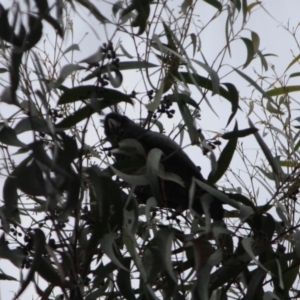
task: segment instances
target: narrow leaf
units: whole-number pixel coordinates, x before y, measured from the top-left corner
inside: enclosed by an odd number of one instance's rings
[[[0,130],[0,142],[7,145],[19,147],[26,147],[26,144],[25,144],[18,139],[16,133],[12,128],[5,126]]]
[[[258,132],[258,129],[253,127],[247,129],[234,131],[223,134],[222,137],[224,139],[229,140],[233,138],[238,138],[245,137],[247,136],[255,133]]]
[[[152,148],[148,154],[147,159],[147,177],[149,181],[153,195],[158,203],[159,205],[163,205],[163,200],[161,196],[160,188],[159,183],[159,178],[160,160],[163,153],[160,149],[156,148]]]
[[[116,237],[117,237],[115,233],[107,233],[109,234],[105,234],[101,242],[101,248],[103,251],[111,260],[115,265],[124,270],[127,272],[129,272],[129,271],[122,263],[115,253],[114,246],[115,248],[115,241]]]
[[[64,54],[65,54],[71,51],[76,51],[74,50],[79,51],[80,51],[79,45],[77,44],[73,44],[67,48],[63,53]]]
[[[174,282],[177,282],[177,279],[175,275],[171,258],[172,250],[172,245],[174,237],[174,233],[173,229],[165,228],[167,229],[163,229],[159,230],[154,238],[158,240],[158,244],[160,252],[161,259],[167,272]]]
[[[285,70],[284,73],[293,65],[300,60],[300,54],[298,54],[290,63]]]
[[[208,178],[208,182],[211,184],[215,184],[224,174],[228,168],[232,159],[234,153],[235,153],[237,142],[237,137],[233,138],[231,138],[222,151],[219,158],[217,162],[217,168],[214,172],[209,174]],[[236,123],[234,130],[235,131],[237,131],[237,125]]]
[[[267,95],[270,96],[278,96],[283,94],[287,94],[292,92],[296,92],[300,91],[300,85],[296,85],[298,86],[286,86],[278,88],[273,89],[266,92]]]
[[[273,171],[279,178],[283,179],[282,177],[284,173],[283,172],[280,166],[280,165],[273,156],[271,152],[266,144],[257,131],[254,135],[264,154],[271,166]],[[255,128],[254,125],[250,119],[248,119],[248,120],[250,127]]]
[[[235,115],[236,114],[239,107],[239,93],[238,91],[234,85],[230,83],[221,83],[226,86],[228,90],[230,101],[232,105],[231,111],[233,112],[231,114],[226,125],[227,126],[228,126]]]
[[[244,42],[247,49],[247,58],[245,63],[244,64],[243,68],[245,68],[250,64],[253,59],[255,53],[255,49],[253,43],[250,39],[246,38],[242,38],[240,39]]]
[[[219,10],[220,13],[222,10],[222,5],[219,1],[215,0],[205,0],[203,1],[209,4]]]

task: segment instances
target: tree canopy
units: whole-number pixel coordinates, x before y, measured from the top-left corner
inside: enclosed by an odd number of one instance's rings
[[[250,23],[258,10],[271,15],[260,1],[240,0],[201,0],[162,1],[140,0],[110,2],[81,0],[28,0],[0,6],[0,71],[1,75],[0,146],[1,159],[0,258],[13,264],[16,272],[0,267],[0,284],[9,281],[15,289],[11,299],[21,299],[28,290],[32,290],[32,299],[246,299],[297,299],[300,293],[299,281],[300,243],[298,204],[299,182],[299,136],[298,97],[300,89],[298,71],[300,56],[293,52],[300,50],[298,26],[282,26],[295,45],[284,70],[279,72],[273,59],[277,55],[265,47],[259,31]],[[107,141],[103,127],[103,119],[111,110],[123,114],[145,129],[162,133],[177,143],[201,169],[205,179],[194,177],[187,187],[176,170],[187,167],[183,165],[170,172],[164,170],[167,151],[151,142],[151,149],[145,149],[145,142],[138,138],[122,139],[114,149]],[[185,211],[176,214],[174,208],[159,204],[164,197],[163,184],[169,180],[188,189]],[[212,198],[222,202],[225,209],[224,220],[212,221],[208,204]],[[143,188],[153,192],[142,204],[138,200],[138,194]],[[201,202],[202,216],[193,210],[194,197]],[[214,30],[222,31],[222,39],[215,39]],[[87,27],[92,40],[82,30]],[[195,190],[204,191],[197,199]]]

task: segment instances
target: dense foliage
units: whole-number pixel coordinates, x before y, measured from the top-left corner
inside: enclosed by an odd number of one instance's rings
[[[1,224],[0,251],[1,261],[8,260],[22,272],[20,278],[1,267],[0,280],[15,282],[14,299],[19,299],[31,284],[33,298],[48,299],[165,299],[287,299],[299,297],[298,277],[300,258],[298,201],[299,129],[297,116],[298,102],[290,94],[300,90],[300,86],[287,83],[300,75],[289,71],[299,62],[300,56],[292,56],[283,76],[269,74],[276,69],[268,60],[273,56],[260,48],[260,35],[247,26],[256,9],[263,9],[261,3],[242,0],[185,0],[179,5],[169,1],[118,1],[112,4],[101,1],[74,0],[64,1],[30,0],[25,3],[16,1],[9,7],[0,6],[1,120],[0,129],[1,172],[3,196],[0,211]],[[206,199],[202,199],[204,215],[199,217],[191,208],[174,217],[174,210],[157,206],[160,179],[180,180],[176,174],[163,174],[160,167],[165,153],[153,150],[146,155],[142,144],[134,140],[124,140],[118,149],[111,149],[105,138],[100,120],[111,110],[128,116],[145,128],[167,134],[185,149],[193,145],[196,166],[206,159],[206,181],[193,180],[189,194],[199,188],[223,202],[226,211],[223,220],[211,221]],[[62,43],[73,35],[75,18],[77,23],[88,24],[91,31],[101,36],[79,62],[74,57],[81,48],[80,42]],[[224,42],[211,61],[205,54],[207,28],[218,21],[224,34]],[[133,190],[142,185],[150,185],[155,192],[142,206],[138,203]],[[234,59],[237,42],[241,42],[244,50],[243,64]],[[248,140],[260,149],[257,155],[248,155],[244,147]],[[240,81],[236,77],[247,83],[247,90],[240,91]],[[291,33],[299,50],[296,27]],[[206,118],[210,119],[212,128],[201,124]],[[131,156],[126,160],[116,160],[115,155]],[[207,14],[199,17],[197,13],[204,10]],[[82,17],[81,11],[89,16],[88,20]]]

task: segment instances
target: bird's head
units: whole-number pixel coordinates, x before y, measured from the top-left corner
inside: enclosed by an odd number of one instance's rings
[[[131,138],[138,139],[140,136],[145,130],[137,124],[136,124],[131,120],[127,117],[119,114],[119,113],[112,112],[112,113],[107,114],[104,121],[104,131],[108,141],[110,142],[113,147],[117,147],[119,142],[124,139]]]

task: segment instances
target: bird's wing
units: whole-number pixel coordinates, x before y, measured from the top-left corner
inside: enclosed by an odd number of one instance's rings
[[[186,173],[189,177],[193,176],[200,180],[205,181],[200,171],[186,153],[182,150],[180,146],[170,138],[162,134],[156,132],[150,131],[145,131],[138,139],[144,147],[147,152],[154,148],[158,148],[163,151],[166,158],[166,162],[169,161],[173,166],[169,169],[175,173],[179,174]],[[178,168],[179,172],[176,172]]]

